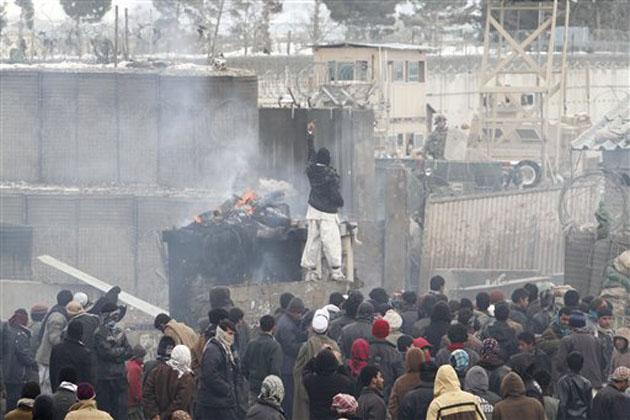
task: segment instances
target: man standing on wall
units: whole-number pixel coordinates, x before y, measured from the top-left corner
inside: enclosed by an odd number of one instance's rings
[[[341,269],[342,258],[341,241],[339,226],[338,210],[343,206],[344,202],[340,192],[340,178],[336,171],[330,164],[331,159],[329,150],[323,146],[316,153],[314,144],[315,122],[310,122],[307,127],[308,155],[308,163],[306,171],[311,189],[309,197],[306,218],[308,222],[308,235],[301,262],[301,266],[306,270],[306,281],[317,280],[321,278],[320,264],[322,251],[331,270],[331,280],[341,281],[345,279]]]

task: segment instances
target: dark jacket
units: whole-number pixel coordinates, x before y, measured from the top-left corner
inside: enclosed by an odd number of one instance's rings
[[[292,375],[296,357],[302,345],[307,340],[307,332],[300,329],[300,321],[293,320],[288,313],[283,313],[278,320],[275,336],[276,341],[280,344],[283,353],[282,372],[283,375]]]
[[[71,407],[78,401],[74,392],[68,389],[60,387],[52,396],[53,402],[53,420],[63,420]]]
[[[32,369],[37,369],[37,364],[30,347],[31,337],[31,332],[26,328],[19,325],[12,326],[8,323],[2,323],[2,368],[4,376],[4,383],[9,384],[24,384],[27,380],[27,376]]]
[[[503,379],[511,370],[511,368],[505,365],[501,360],[495,359],[483,359],[479,361],[478,366],[482,367],[486,372],[488,376],[489,380],[489,390],[495,394],[500,395],[501,389],[501,384]]]
[[[223,346],[214,338],[209,340],[203,353],[201,368],[201,375],[198,386],[197,401],[198,405],[209,408],[237,408],[237,391],[238,377],[237,366],[231,362]]]
[[[495,321],[487,326],[486,331],[482,335],[482,339],[490,337],[496,339],[502,351],[503,357],[507,359],[518,352],[518,343],[515,330],[506,323],[508,322],[495,320]]]
[[[519,376],[515,373],[511,372],[505,377],[501,387],[501,394],[505,399],[496,404],[493,416],[493,420],[512,420],[516,419],[539,420],[545,420],[545,416],[544,409],[541,403],[535,399],[525,396],[525,385]]]
[[[358,401],[358,408],[356,414],[356,416],[362,420],[386,420],[387,416],[387,410],[382,393],[369,387],[364,387],[361,391]]]
[[[414,306],[410,306],[406,305],[401,308],[400,313],[403,320],[402,326],[401,327],[401,331],[405,334],[412,335],[413,331],[413,326],[418,319],[418,309]]]
[[[255,404],[251,407],[247,413],[246,420],[285,420],[284,412],[281,407],[263,400],[258,399]]]
[[[567,354],[576,351],[582,354],[584,361],[580,374],[591,382],[593,388],[598,389],[602,387],[605,379],[603,376],[604,367],[604,357],[600,342],[593,336],[587,328],[573,331],[569,336],[564,337],[561,341],[554,359],[555,365],[560,376],[569,372],[566,363]]]
[[[592,420],[603,420],[622,419],[627,417],[630,412],[630,398],[611,384],[608,384],[597,393],[593,400],[591,415]]]
[[[441,341],[443,336],[447,334],[448,327],[450,326],[450,321],[445,320],[441,320],[435,321],[432,320],[428,326],[427,326],[422,335],[432,345],[431,350],[431,356],[435,357],[441,346]]]
[[[369,364],[379,367],[384,377],[384,392],[385,400],[388,400],[394,383],[398,377],[404,373],[404,365],[401,354],[394,345],[385,340],[373,339],[370,340],[369,355]]]
[[[97,355],[97,379],[102,380],[119,379],[124,378],[126,382],[126,375],[125,362],[132,357],[132,349],[124,332],[116,326],[112,328],[102,325],[95,331],[95,348]]]
[[[194,390],[194,379],[191,373],[187,373],[178,378],[178,372],[165,363],[160,362],[151,372],[148,377],[143,390],[142,401],[145,415],[147,419],[153,419],[154,416],[159,415],[161,419],[168,420],[173,412],[178,410],[182,410],[190,413]]]
[[[406,394],[401,401],[398,416],[398,420],[408,420],[425,419],[430,404],[434,397],[434,392],[433,383],[421,382],[416,388]]]
[[[303,372],[303,382],[309,398],[309,404],[310,420],[334,420],[338,417],[331,410],[332,401],[333,397],[339,393],[354,394],[355,389],[354,382],[343,370],[336,365],[330,367],[324,370],[321,369],[316,371],[316,359],[314,358],[305,365]]]
[[[524,373],[530,365],[535,365],[534,372],[541,370],[551,373],[552,367],[551,358],[543,351],[537,348],[535,348],[533,352],[529,353],[520,352],[511,357],[507,364],[513,369]]]
[[[92,356],[90,351],[86,349],[82,342],[66,337],[65,337],[62,342],[54,346],[51,353],[50,362],[50,379],[53,392],[55,392],[60,382],[59,375],[62,369],[66,367],[71,367],[77,372],[78,378],[78,383],[86,382],[89,383],[95,383],[92,374]]]
[[[72,321],[82,324],[83,330],[81,341],[90,352],[92,360],[92,370],[91,377],[95,378],[97,374],[98,358],[95,346],[95,332],[100,323],[99,317],[93,314],[85,312],[72,318]]]
[[[243,376],[248,379],[250,390],[255,393],[259,392],[263,381],[268,375],[272,375],[280,376],[281,374],[283,355],[281,345],[268,333],[261,333],[258,337],[249,343],[243,356],[241,362]]]
[[[306,169],[306,173],[308,177],[311,189],[308,202],[310,206],[320,211],[327,213],[337,213],[339,208],[343,207],[344,203],[343,199],[340,193],[340,178],[335,169],[331,166],[316,163],[316,154],[314,144],[314,135],[307,135],[308,149],[308,165]]]
[[[527,310],[522,308],[519,306],[512,304],[510,306],[510,313],[509,318],[512,320],[521,324],[524,330],[528,330],[529,325],[527,313]]]
[[[345,359],[351,359],[352,353],[351,355],[352,345],[355,340],[360,338],[368,340],[372,337],[371,330],[372,332],[372,324],[371,319],[360,317],[362,318],[357,318],[357,320],[342,328],[342,331],[338,342],[342,353]]]
[[[557,392],[559,400],[558,420],[567,420],[590,419],[590,415],[592,402],[592,386],[589,380],[572,372],[559,379],[557,386]]]
[[[329,337],[338,342],[340,338],[342,330],[345,326],[350,324],[350,323],[354,322],[354,318],[344,313],[341,316],[333,320],[330,324],[327,334]]]

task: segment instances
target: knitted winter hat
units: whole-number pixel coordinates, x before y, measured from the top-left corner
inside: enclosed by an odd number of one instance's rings
[[[580,311],[575,311],[571,313],[569,321],[569,326],[572,328],[584,328],[586,325],[586,315]]]
[[[347,394],[339,393],[333,397],[332,404],[332,409],[341,415],[349,415],[354,416],[358,408],[358,404],[354,396]]]
[[[619,366],[621,367],[616,368],[614,372],[612,374],[610,378],[614,381],[619,382],[630,380],[630,369],[624,366]]]
[[[382,319],[380,319],[375,321],[372,327],[372,334],[375,338],[382,339],[386,338],[389,334],[389,330],[390,330],[389,324],[386,320]]]
[[[391,309],[386,312],[384,317],[383,319],[387,321],[389,325],[391,330],[398,330],[401,328],[403,321],[401,316],[395,310]]]
[[[78,385],[76,393],[78,401],[79,400],[89,400],[94,398],[95,397],[95,393],[94,389],[91,384],[87,383],[82,383]]]
[[[493,356],[498,356],[499,352],[499,345],[496,339],[492,338],[488,338],[482,341],[482,349],[480,354],[483,359]]]

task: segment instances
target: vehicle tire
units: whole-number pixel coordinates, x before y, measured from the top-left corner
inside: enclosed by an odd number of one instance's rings
[[[531,188],[535,187],[541,183],[542,179],[542,169],[539,164],[531,160],[522,160],[517,163],[514,168],[514,173],[518,174],[520,185],[524,188]]]

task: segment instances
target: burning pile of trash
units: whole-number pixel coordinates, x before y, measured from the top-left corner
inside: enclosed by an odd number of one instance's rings
[[[190,278],[200,276],[212,284],[237,284],[249,281],[262,282],[297,281],[302,277],[299,263],[302,249],[306,238],[306,229],[291,219],[289,206],[284,201],[285,196],[283,191],[275,191],[261,195],[249,189],[240,195],[235,195],[223,203],[217,208],[195,216],[192,223],[182,228],[163,232],[163,238],[169,245],[169,265],[175,261],[182,267],[184,276]]]

